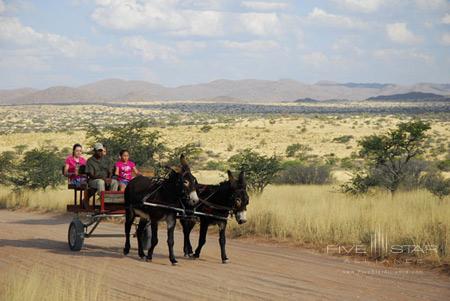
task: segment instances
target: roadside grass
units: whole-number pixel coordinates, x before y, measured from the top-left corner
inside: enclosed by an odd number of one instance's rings
[[[6,273],[1,282],[2,286],[0,290],[0,300],[17,301],[29,300],[50,301],[56,300],[61,301],[96,300],[102,301],[113,300],[113,296],[104,289],[104,281],[101,275],[100,276],[80,269],[74,270],[69,273],[66,271],[60,271],[41,267],[36,265],[28,271],[16,269],[15,272]]]
[[[246,224],[240,225],[230,222],[230,230],[233,236],[256,236],[278,241],[284,241],[325,250],[327,246],[353,246],[359,244],[370,245],[376,235],[383,238],[388,246],[387,250],[376,254],[388,257],[395,257],[395,253],[390,251],[393,245],[397,245],[428,246],[435,246],[438,251],[429,250],[422,253],[418,248],[411,247],[407,254],[438,264],[450,262],[450,198],[440,201],[426,190],[404,191],[398,192],[392,199],[389,193],[382,191],[376,191],[368,195],[356,197],[337,192],[332,185],[308,185],[297,186],[281,185],[279,186],[269,186],[262,195],[251,197],[247,216],[248,220]]]
[[[25,208],[33,210],[42,211],[64,212],[66,209],[66,204],[72,203],[73,197],[73,191],[69,191],[66,186],[62,186],[55,189],[47,189],[46,191],[38,190],[34,191],[28,190],[15,192],[8,187],[0,186],[0,208],[13,209],[18,209]]]

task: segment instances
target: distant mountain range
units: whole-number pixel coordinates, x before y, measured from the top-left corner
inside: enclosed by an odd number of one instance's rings
[[[292,80],[281,80],[275,81],[247,79],[243,80],[218,80],[207,83],[174,87],[168,87],[143,81],[129,81],[118,79],[108,79],[77,87],[57,86],[41,90],[25,88],[10,90],[0,90],[0,104],[64,103],[109,102],[165,101],[190,101],[231,102],[289,102],[301,99],[320,100],[340,99],[355,100],[362,100],[383,95],[403,94],[414,92],[432,93],[438,95],[450,96],[450,84],[421,83],[409,86],[392,84],[368,83],[341,83],[326,81],[321,81],[314,84],[307,84]]]
[[[375,101],[428,101],[444,101],[442,100],[450,101],[450,96],[439,95],[437,94],[432,93],[416,92],[412,92],[408,93],[388,95],[383,95],[371,97],[366,100]]]

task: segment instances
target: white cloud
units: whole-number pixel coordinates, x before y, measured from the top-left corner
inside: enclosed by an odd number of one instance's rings
[[[344,28],[364,28],[368,25],[361,21],[352,19],[352,18],[346,16],[342,16],[329,13],[321,9],[316,7],[313,11],[309,13],[307,19],[311,22],[315,24],[319,24],[323,25],[339,27]]]
[[[136,55],[140,56],[145,61],[151,61],[160,59],[162,60],[177,61],[176,51],[173,47],[150,41],[141,36],[132,36],[130,37],[126,37],[122,39],[122,43],[125,47],[129,49]]]
[[[240,6],[247,8],[257,10],[277,10],[284,9],[288,7],[288,3],[282,2],[273,2],[253,1],[243,1]]]
[[[176,48],[179,53],[184,54],[190,54],[196,51],[204,49],[208,46],[206,42],[200,41],[194,41],[186,40],[184,41],[179,41],[175,43]]]
[[[450,46],[450,33],[444,33],[443,35],[442,33],[441,39],[441,43],[447,46]]]
[[[187,6],[183,1],[177,0],[155,1],[131,0],[122,1],[116,0],[100,0],[97,7],[94,11],[91,16],[95,22],[104,27],[116,30],[141,30],[157,31],[158,33],[182,36],[200,36],[213,37],[224,36],[228,34],[248,34],[255,35],[278,34],[281,30],[280,20],[277,14],[273,13],[258,13],[254,12],[248,13],[241,13],[212,10],[202,10],[192,9],[192,1],[191,6]]]
[[[387,24],[386,27],[386,31],[389,38],[394,42],[408,44],[416,44],[421,42],[422,38],[416,35],[407,28],[407,24],[406,23],[402,23],[398,23]]]
[[[378,49],[373,51],[373,56],[378,59],[389,60],[396,60],[394,61],[405,59],[411,59],[425,62],[426,63],[430,63],[434,60],[433,56],[413,49],[396,49],[388,48],[386,49]]]
[[[56,52],[66,57],[73,58],[79,55],[84,54],[93,50],[85,43],[79,41],[75,41],[66,37],[56,34],[39,32],[28,26],[23,25],[20,20],[14,17],[0,17],[0,40],[6,42],[4,45],[8,45],[8,47],[21,48],[28,48],[33,50],[38,55],[50,56]]]
[[[444,16],[443,18],[442,16],[441,22],[444,24],[450,24],[450,13],[446,13]]]
[[[227,2],[227,0],[181,0],[183,1],[179,1],[182,6],[187,8],[194,9],[219,10],[223,9],[223,8]]]
[[[323,53],[319,51],[314,51],[316,52],[312,52],[304,54],[301,57],[304,63],[317,67],[324,66],[322,65],[328,64],[329,60],[329,58]]]
[[[415,2],[417,6],[419,9],[428,10],[448,9],[450,8],[450,2],[449,4],[448,0],[415,0]]]
[[[363,55],[365,51],[356,45],[355,39],[352,37],[344,37],[337,39],[332,45],[332,49],[337,52],[354,55],[359,56]]]
[[[3,1],[1,0],[0,1],[0,13],[1,13],[5,12],[6,8],[6,7]]]
[[[279,19],[277,15],[273,13],[244,13],[239,15],[239,20],[238,27],[242,26],[244,30],[242,31],[256,35],[260,35],[260,36],[264,35],[277,34],[281,32],[281,24]]]
[[[367,13],[373,12],[379,9],[386,1],[387,0],[333,0],[336,2],[340,5],[350,9],[351,10]]]
[[[271,40],[254,40],[250,41],[241,42],[233,41],[222,41],[222,45],[227,48],[234,49],[243,50],[241,51],[258,52],[270,51],[276,49],[277,49],[281,46],[275,41]]]

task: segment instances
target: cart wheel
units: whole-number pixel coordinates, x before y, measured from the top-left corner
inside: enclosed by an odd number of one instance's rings
[[[72,251],[80,251],[83,245],[84,239],[84,226],[80,220],[76,219],[74,219],[70,224],[68,232],[68,240],[69,246]]]

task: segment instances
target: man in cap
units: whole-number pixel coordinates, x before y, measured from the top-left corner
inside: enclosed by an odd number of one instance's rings
[[[110,165],[108,161],[104,156],[104,146],[100,143],[96,143],[94,146],[94,155],[87,160],[86,167],[86,172],[89,179],[88,183],[89,187],[95,188],[99,195],[103,191],[105,191],[106,185],[110,185],[110,191],[117,191],[119,183],[116,179],[111,179],[111,170]]]

